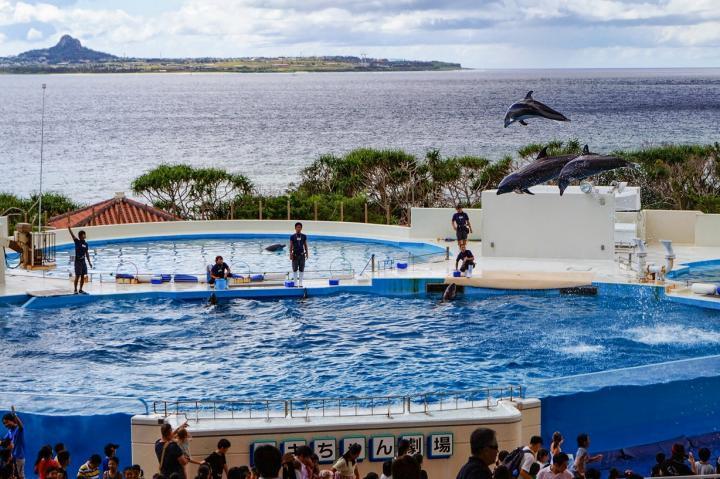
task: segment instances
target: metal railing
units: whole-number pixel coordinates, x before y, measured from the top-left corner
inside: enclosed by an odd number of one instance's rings
[[[32,232],[32,246],[31,265],[35,267],[42,266],[47,266],[55,263],[56,259],[56,233],[53,231],[44,231],[42,232]]]
[[[496,407],[501,399],[513,400],[525,397],[523,386],[508,386],[459,391],[424,393],[409,395],[398,395],[336,398],[306,398],[279,400],[275,399],[241,400],[157,400],[152,403],[152,412],[163,416],[178,415],[197,420],[206,419],[252,419],[303,418],[307,420],[314,417],[349,417],[380,416],[391,417],[406,414],[430,414],[443,411],[464,410]]]

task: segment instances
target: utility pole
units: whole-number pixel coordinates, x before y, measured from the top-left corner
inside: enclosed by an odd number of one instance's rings
[[[42,232],[42,206],[43,184],[43,166],[44,144],[44,125],[45,103],[45,99],[46,85],[44,82],[42,85],[42,102],[41,125],[41,134],[40,157],[40,178],[39,195],[38,218],[38,232]]]

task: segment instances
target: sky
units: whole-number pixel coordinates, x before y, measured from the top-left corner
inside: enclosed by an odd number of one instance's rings
[[[27,50],[51,46],[65,33],[80,39],[87,47],[121,56],[152,57],[222,57],[344,55],[458,62],[468,68],[583,68],[720,67],[720,0],[23,0],[0,0],[0,56],[14,55]]]

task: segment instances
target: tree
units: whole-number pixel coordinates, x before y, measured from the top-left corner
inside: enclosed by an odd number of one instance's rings
[[[188,165],[160,165],[134,180],[132,184],[132,189],[135,194],[141,195],[156,206],[167,210],[178,216],[187,219],[213,219],[217,218],[222,205],[238,196],[250,195],[254,188],[252,182],[244,176],[239,174],[231,174],[223,170],[212,168],[194,168]]]

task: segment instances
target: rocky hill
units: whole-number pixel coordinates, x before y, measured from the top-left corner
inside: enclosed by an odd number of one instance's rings
[[[94,63],[118,60],[118,57],[107,53],[96,51],[82,46],[80,41],[68,35],[64,35],[55,46],[45,49],[31,50],[17,55],[16,59],[22,62],[43,63],[51,64],[68,63]]]

